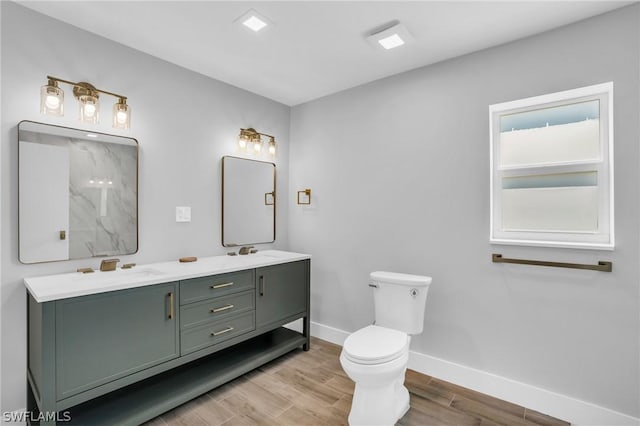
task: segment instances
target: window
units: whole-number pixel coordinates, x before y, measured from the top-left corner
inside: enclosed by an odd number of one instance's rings
[[[614,249],[613,168],[613,82],[494,105],[490,105],[491,153],[491,222],[490,239],[491,243],[602,249]]]

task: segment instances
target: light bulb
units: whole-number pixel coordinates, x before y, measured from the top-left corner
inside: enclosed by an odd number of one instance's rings
[[[53,95],[47,95],[46,100],[46,106],[49,108],[53,109],[57,109],[58,108],[60,104],[60,100],[57,96]]]
[[[241,149],[245,149],[247,145],[247,143],[246,139],[242,138],[239,138],[238,143],[238,144]]]
[[[84,105],[84,114],[88,117],[93,117],[96,111],[96,108],[94,104],[90,104],[88,103]]]
[[[260,152],[262,148],[262,144],[260,142],[256,142],[254,145],[254,149],[256,152]]]
[[[127,119],[128,116],[126,112],[122,111],[118,111],[116,114],[116,119],[119,124],[123,124],[126,123]]]

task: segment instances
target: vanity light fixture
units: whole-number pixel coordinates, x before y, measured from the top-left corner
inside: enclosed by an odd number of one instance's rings
[[[263,144],[262,137],[263,136],[268,138],[268,153],[274,157],[276,153],[276,144],[274,136],[258,132],[252,128],[247,128],[245,129],[240,129],[240,133],[238,139],[238,145],[241,150],[258,153],[262,151]]]
[[[395,21],[385,26],[384,26],[382,30],[376,30],[369,35],[367,39],[371,44],[378,48],[381,48],[385,50],[389,50],[403,45],[414,40],[404,25],[398,21]]]
[[[121,129],[130,129],[131,112],[126,97],[115,93],[99,89],[87,82],[74,82],[47,75],[48,83],[41,90],[41,113],[60,116],[64,115],[64,91],[59,87],[59,83],[65,83],[71,85],[74,96],[79,101],[79,113],[80,121],[87,123],[99,123],[99,95],[100,93],[112,96],[118,99],[113,108],[113,127]]]

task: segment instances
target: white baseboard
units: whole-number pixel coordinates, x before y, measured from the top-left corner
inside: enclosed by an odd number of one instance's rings
[[[640,426],[640,419],[629,416],[597,405],[483,371],[413,351],[410,351],[409,368],[424,374],[516,404],[520,405],[569,422],[575,425]],[[341,345],[350,333],[345,331],[318,323],[311,322],[311,335],[336,344]]]

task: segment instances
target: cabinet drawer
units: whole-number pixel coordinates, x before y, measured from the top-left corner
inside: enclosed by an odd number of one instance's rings
[[[199,302],[186,305],[181,307],[180,318],[182,329],[197,325],[202,323],[221,319],[254,309],[255,305],[255,293],[252,289],[246,292],[236,293],[221,297],[216,297]]]
[[[221,296],[255,288],[254,277],[254,270],[248,270],[230,273],[197,278],[181,281],[180,288],[180,304],[182,305],[210,298],[216,296]]]
[[[250,311],[246,313],[222,320],[208,323],[181,331],[181,356],[209,346],[217,344],[234,337],[255,329],[255,311]]]

